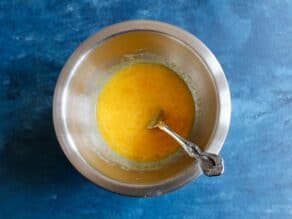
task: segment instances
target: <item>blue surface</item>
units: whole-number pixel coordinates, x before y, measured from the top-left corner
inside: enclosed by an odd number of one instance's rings
[[[1,50],[0,75],[0,218],[176,218],[292,218],[292,51],[292,1],[202,1],[182,0],[175,3],[171,1],[132,0],[86,1],[31,1],[0,0],[0,46]],[[66,59],[87,36],[107,25],[129,19],[143,19],[161,20],[181,27],[196,35],[214,52],[224,69],[231,88],[233,108],[231,128],[222,152],[226,165],[226,170],[223,176],[216,178],[201,177],[178,190],[160,197],[146,198],[134,198],[117,195],[95,186],[82,177],[69,163],[60,149],[54,133],[51,113],[53,89],[60,70]]]

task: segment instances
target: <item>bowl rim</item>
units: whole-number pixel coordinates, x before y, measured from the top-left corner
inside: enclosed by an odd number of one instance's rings
[[[218,154],[222,148],[228,132],[230,124],[231,112],[231,101],[230,92],[227,80],[220,64],[212,52],[198,39],[190,33],[175,26],[158,21],[148,20],[130,20],[108,26],[98,31],[85,40],[72,54],[66,62],[62,69],[56,84],[53,100],[53,120],[55,132],[60,145],[64,153],[71,163],[81,174],[94,183],[110,191],[125,195],[138,196],[150,196],[162,194],[179,188],[187,183],[202,174],[197,164],[188,169],[178,176],[162,182],[154,184],[130,184],[118,181],[104,175],[92,167],[88,163],[80,154],[73,141],[68,133],[68,129],[65,121],[64,100],[66,97],[66,90],[72,77],[74,72],[82,61],[97,45],[110,38],[116,35],[131,31],[152,31],[167,35],[183,43],[196,53],[208,70],[213,80],[216,89],[216,93],[218,101],[218,112],[216,124],[208,146],[206,151]]]

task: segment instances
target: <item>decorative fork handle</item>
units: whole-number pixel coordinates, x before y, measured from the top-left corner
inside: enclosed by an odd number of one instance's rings
[[[165,122],[161,120],[157,123],[156,127],[168,134],[178,142],[187,153],[190,157],[196,158],[204,174],[208,176],[218,176],[222,174],[224,170],[224,168],[223,159],[218,155],[202,151],[199,146],[187,140],[181,136],[169,127]]]

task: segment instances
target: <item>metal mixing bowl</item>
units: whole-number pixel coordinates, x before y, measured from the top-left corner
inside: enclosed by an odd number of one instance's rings
[[[63,151],[76,169],[94,183],[112,191],[123,194],[139,196],[146,196],[157,195],[178,188],[201,174],[200,170],[196,162],[184,154],[170,162],[166,162],[158,168],[151,169],[126,168],[116,163],[114,159],[110,160],[106,155],[111,153],[106,150],[106,146],[101,137],[96,126],[95,111],[96,98],[102,86],[111,74],[114,67],[130,60],[141,59],[166,64],[181,75],[192,91],[196,105],[196,118],[193,131],[190,139],[209,152],[219,153],[225,140],[229,127],[231,111],[231,102],[228,84],[222,69],[215,57],[205,45],[191,34],[174,26],[156,21],[136,20],[119,23],[102,29],[84,41],[68,60],[63,68],[58,80],[55,90],[53,106],[53,115],[56,134]]]

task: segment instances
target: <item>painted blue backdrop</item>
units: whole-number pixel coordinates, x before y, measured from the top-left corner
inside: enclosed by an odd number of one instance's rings
[[[0,0],[0,184],[0,218],[189,218],[292,218],[292,1],[223,1],[183,0],[178,1],[146,0],[114,0],[102,1],[94,0],[74,1]],[[52,97],[55,83],[64,62],[77,46],[91,34],[107,25],[129,19],[154,19],[167,22],[188,30],[199,38],[214,52],[224,69],[231,88],[233,109],[231,128],[222,152],[226,165],[226,170],[223,176],[216,178],[201,177],[178,190],[160,197],[146,198],[134,198],[117,195],[95,186],[82,177],[69,163],[60,149],[55,136],[52,123]]]

